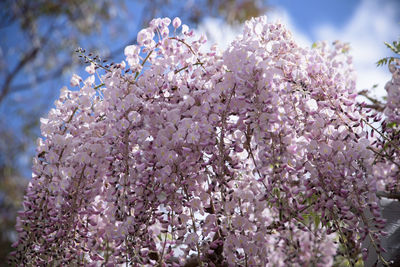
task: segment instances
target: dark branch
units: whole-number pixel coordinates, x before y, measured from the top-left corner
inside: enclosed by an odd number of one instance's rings
[[[395,199],[399,201],[400,201],[400,192],[392,192],[392,193],[381,191],[379,191],[375,194],[380,198],[382,197],[390,199]]]
[[[385,104],[384,104],[378,100],[368,95],[368,90],[363,90],[358,93],[358,94],[365,97],[366,98],[373,103],[372,104],[368,104],[364,107],[368,108],[371,108],[377,111],[383,111],[385,107]]]
[[[26,54],[25,55],[19,62],[15,68],[8,74],[2,87],[0,93],[0,103],[2,102],[9,92],[11,87],[10,87],[13,80],[22,68],[29,62],[35,58],[39,50],[39,47],[34,47],[31,51]]]
[[[72,61],[66,61],[56,70],[52,72],[44,74],[38,77],[32,82],[18,84],[14,86],[11,87],[10,93],[13,92],[23,91],[24,90],[31,89],[34,83],[38,83],[37,84],[45,82],[56,78],[62,75],[63,71],[67,68],[72,65]]]

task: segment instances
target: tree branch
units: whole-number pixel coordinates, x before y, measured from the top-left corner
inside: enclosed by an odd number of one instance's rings
[[[379,198],[384,197],[384,198],[393,199],[400,201],[400,192],[393,192],[391,193],[382,191],[378,191],[376,194]]]
[[[32,82],[22,83],[11,87],[11,92],[16,92],[25,90],[30,89],[33,85],[35,83],[42,83],[56,78],[62,74],[65,68],[70,67],[68,66],[72,65],[72,61],[67,61],[62,64],[58,69],[50,73],[47,73],[42,75],[38,77],[33,81]]]
[[[31,60],[35,58],[39,50],[39,47],[35,47],[21,59],[17,65],[7,76],[0,92],[0,103],[2,102],[5,97],[9,92],[11,83],[21,69]]]
[[[368,90],[363,90],[359,92],[358,95],[364,96],[366,98],[373,103],[372,104],[368,104],[364,107],[373,109],[377,111],[383,111],[385,107],[385,104],[379,101],[379,100],[372,97],[368,95]]]

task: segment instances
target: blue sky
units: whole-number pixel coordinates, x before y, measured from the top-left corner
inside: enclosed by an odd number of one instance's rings
[[[312,0],[304,1],[282,0],[270,0],[269,2],[272,6],[276,6],[285,9],[290,15],[294,23],[300,27],[308,35],[313,36],[312,28],[319,24],[332,24],[338,27],[344,26],[349,19],[353,16],[356,9],[361,1],[357,0],[336,0],[330,1]]]

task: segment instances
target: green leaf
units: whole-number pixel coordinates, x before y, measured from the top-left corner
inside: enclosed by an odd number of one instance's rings
[[[395,53],[398,54],[400,54],[400,42],[398,42],[394,41],[393,44],[390,44],[386,42],[384,42],[385,45]]]
[[[388,43],[389,42],[384,42],[385,45],[394,53],[400,55],[400,38],[399,41],[393,41],[392,44]],[[381,59],[376,63],[378,67],[384,65],[390,64],[392,62],[397,58],[395,57],[386,57]]]
[[[274,187],[272,191],[273,193],[273,194],[277,196],[279,199],[280,197],[280,189],[276,187],[275,188]]]
[[[304,214],[301,216],[305,219],[301,222],[303,222],[303,224],[308,225],[310,220],[311,214],[307,213],[305,214]]]
[[[315,228],[317,229],[319,226],[321,220],[319,219],[321,219],[319,215],[320,214],[315,214],[314,217]]]
[[[396,58],[394,57],[388,57],[384,58],[380,60],[376,63],[378,67],[380,66],[389,64],[393,62]]]

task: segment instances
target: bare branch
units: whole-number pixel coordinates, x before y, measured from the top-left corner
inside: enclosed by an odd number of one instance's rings
[[[34,47],[33,49],[26,54],[25,55],[19,62],[15,68],[8,74],[2,87],[0,93],[0,103],[4,100],[5,96],[9,93],[11,87],[11,83],[16,76],[22,69],[25,65],[36,57],[38,53],[39,49],[39,47]]]
[[[395,199],[399,201],[400,201],[400,192],[392,192],[392,193],[381,191],[379,191],[375,194],[380,198],[382,197],[390,199]]]
[[[379,111],[383,111],[385,107],[385,104],[384,104],[377,99],[374,98],[368,95],[368,90],[363,90],[359,92],[358,95],[364,96],[366,98],[373,103],[372,104],[368,104],[364,107],[375,109],[373,110]]]

